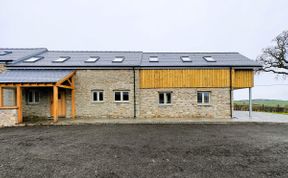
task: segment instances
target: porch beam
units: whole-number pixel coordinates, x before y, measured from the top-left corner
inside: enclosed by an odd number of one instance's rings
[[[21,86],[18,85],[16,91],[17,95],[16,93],[17,99],[17,107],[18,113],[17,111],[18,115],[18,123],[22,123],[23,122],[22,109],[22,90]]]
[[[57,122],[58,120],[58,88],[57,86],[53,86],[53,116],[54,122]]]
[[[71,79],[71,84],[72,88],[71,93],[71,115],[72,119],[75,119],[76,114],[75,99],[75,81],[73,76]]]
[[[72,89],[74,87],[70,86],[62,85],[58,85],[58,87],[63,88]]]

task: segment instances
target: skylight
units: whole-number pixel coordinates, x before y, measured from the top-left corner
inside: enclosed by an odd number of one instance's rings
[[[216,61],[213,57],[209,56],[204,56],[203,58],[208,62],[216,62]]]
[[[188,56],[182,56],[180,57],[183,62],[192,62],[192,59]]]
[[[31,63],[33,63],[43,58],[44,57],[38,56],[34,56],[29,58],[25,60],[24,61],[24,62]]]
[[[86,60],[84,61],[87,63],[93,63],[99,60],[101,58],[98,56],[91,56]]]
[[[117,63],[122,63],[124,61],[125,57],[123,56],[117,56],[111,61]]]
[[[0,56],[2,56],[7,55],[12,53],[12,51],[0,51]]]
[[[159,62],[159,60],[158,56],[150,56],[149,58],[149,62]]]
[[[64,62],[70,58],[69,56],[61,56],[57,59],[53,60],[53,62],[60,63]]]

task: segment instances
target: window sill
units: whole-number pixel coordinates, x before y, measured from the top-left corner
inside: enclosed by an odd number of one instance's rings
[[[171,106],[173,105],[171,104],[159,104],[160,107]]]
[[[93,101],[90,103],[95,104],[103,104],[105,102],[103,101]]]
[[[204,107],[212,107],[212,104],[197,104],[197,106]]]
[[[40,103],[27,103],[27,105],[38,105]]]
[[[119,104],[124,103],[122,104],[129,103],[131,102],[129,101],[114,101],[114,103]]]

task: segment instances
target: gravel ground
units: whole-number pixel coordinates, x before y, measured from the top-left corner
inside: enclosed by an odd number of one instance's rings
[[[288,177],[288,125],[262,124],[201,125],[194,125],[90,125],[68,126],[44,126],[9,128],[0,128],[0,177]]]

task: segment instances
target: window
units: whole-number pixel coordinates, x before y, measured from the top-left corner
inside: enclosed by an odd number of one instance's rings
[[[3,88],[3,106],[16,106],[16,88]]]
[[[188,56],[182,56],[180,57],[183,62],[192,62],[192,59]]]
[[[60,56],[59,58],[52,61],[52,62],[59,63],[65,62],[67,60],[71,58],[68,56]]]
[[[92,102],[103,102],[104,98],[103,100],[104,96],[104,92],[101,90],[93,90],[92,93]]]
[[[159,62],[159,60],[158,56],[150,56],[149,58],[149,62]]]
[[[117,56],[111,61],[114,63],[122,63],[124,61],[125,57],[123,56]]]
[[[4,56],[12,53],[12,51],[0,51],[0,56]]]
[[[40,92],[37,90],[29,90],[26,97],[26,100],[28,104],[36,104],[40,102]]]
[[[197,103],[200,104],[210,104],[210,93],[212,92],[197,92]]]
[[[216,62],[216,61],[213,57],[209,56],[204,56],[203,58],[208,62]]]
[[[127,91],[115,91],[114,94],[115,98],[115,102],[128,102],[129,100],[129,92]]]
[[[33,63],[43,58],[44,57],[37,56],[33,56],[35,57],[31,57],[28,59],[24,60],[24,62],[31,63]]]
[[[86,60],[84,61],[87,63],[93,63],[99,60],[101,58],[98,56],[91,56]]]
[[[167,104],[171,104],[171,92],[160,92],[159,95],[159,104],[163,105]]]

